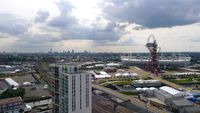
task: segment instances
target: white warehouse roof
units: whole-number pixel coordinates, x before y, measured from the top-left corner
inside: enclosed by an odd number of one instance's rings
[[[102,64],[96,64],[93,66],[98,67],[104,67],[106,65]]]
[[[143,89],[139,87],[135,89],[138,91],[141,91]]]
[[[175,89],[167,86],[162,86],[164,87],[160,87],[159,89],[167,93],[172,95],[173,96],[183,96],[185,94],[183,93],[182,92]]]
[[[114,67],[118,67],[122,65],[123,64],[117,63],[109,63],[105,65],[107,66]]]
[[[110,78],[112,76],[107,73],[103,71],[101,71],[98,73],[97,73],[93,71],[92,70],[91,74],[94,75],[95,78]]]
[[[181,72],[179,73],[174,73],[174,75],[194,75],[192,74],[196,75],[199,75],[200,73],[196,72]]]
[[[124,73],[116,73],[115,76],[116,76],[119,77],[117,76],[128,77],[134,77],[138,76],[137,73],[134,73],[126,72]]]
[[[20,86],[19,85],[19,84],[11,78],[5,78],[6,83],[10,86],[14,86],[15,88]]]

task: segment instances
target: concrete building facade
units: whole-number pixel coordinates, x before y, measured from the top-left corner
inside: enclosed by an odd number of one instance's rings
[[[76,64],[52,64],[51,67],[52,78],[51,76],[52,84],[52,93],[53,109],[53,113],[91,113],[92,111],[92,103],[91,96],[92,98],[91,85],[91,75],[87,73],[80,70],[80,66]]]

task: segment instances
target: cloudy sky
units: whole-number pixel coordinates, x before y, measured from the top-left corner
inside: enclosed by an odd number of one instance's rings
[[[55,51],[71,50],[82,51],[86,50],[98,52],[146,52],[145,44],[149,35],[154,34],[162,51],[169,51],[173,52],[186,51],[195,51],[200,52],[200,0],[0,0],[0,52],[4,51],[9,52],[46,52],[52,49]]]

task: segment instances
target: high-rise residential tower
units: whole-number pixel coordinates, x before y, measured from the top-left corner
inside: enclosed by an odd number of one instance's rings
[[[85,72],[80,69],[80,65],[73,63],[69,63],[67,64],[51,64],[51,71],[52,75],[51,77],[52,85],[51,83],[52,88],[52,92],[53,108],[53,113],[91,113],[92,111],[92,106],[91,108],[92,103],[91,98],[92,97],[91,90],[91,75]]]

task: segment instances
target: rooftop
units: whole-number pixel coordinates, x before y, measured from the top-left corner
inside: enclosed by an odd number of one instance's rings
[[[149,98],[147,99],[158,103],[163,105],[167,105],[165,103],[156,98]]]
[[[3,90],[9,88],[8,84],[2,79],[0,79],[0,90]]]
[[[162,86],[164,87],[160,87],[159,89],[164,91],[170,94],[174,95],[178,94],[182,94],[183,93],[173,88],[166,86]]]
[[[177,106],[178,107],[191,106],[193,106],[193,104],[189,101],[183,98],[179,98],[181,99],[173,99],[171,100],[173,104]]]
[[[22,98],[20,97],[14,97],[12,98],[0,99],[0,105],[4,105],[18,102],[23,102]]]
[[[194,106],[192,107],[188,107],[182,108],[186,111],[184,112],[191,113],[199,113],[200,111],[200,107],[198,106]]]
[[[50,64],[53,65],[62,65],[75,66],[79,66],[83,64],[82,62],[57,62],[59,63]]]
[[[11,78],[5,78],[5,80],[9,85],[18,86],[19,86],[19,84]]]

